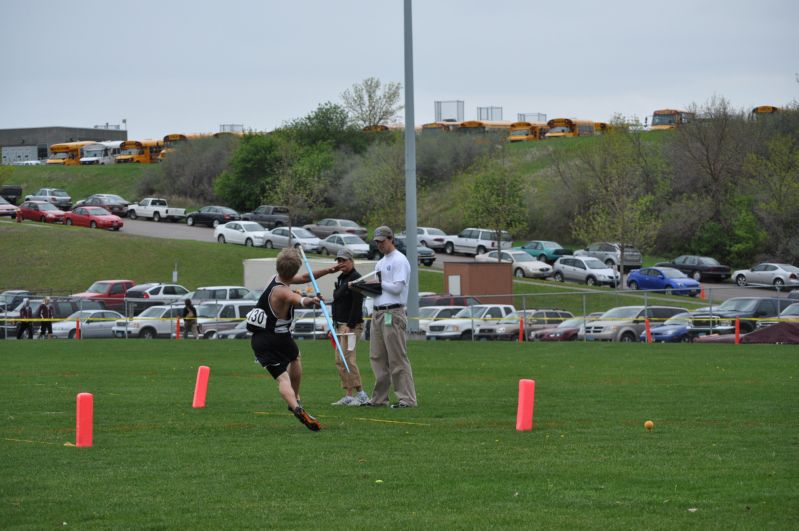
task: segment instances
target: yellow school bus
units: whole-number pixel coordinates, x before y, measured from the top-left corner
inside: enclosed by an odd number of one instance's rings
[[[778,107],[769,105],[763,105],[755,108],[751,111],[751,115],[756,118],[760,116],[767,116],[779,112],[780,110]]]
[[[168,134],[163,137],[163,148],[159,154],[158,158],[160,162],[167,156],[169,152],[173,151],[177,145],[188,140],[208,137],[211,135],[198,133],[188,134],[176,133],[178,134]]]
[[[548,130],[546,134],[546,138],[555,138],[574,137],[593,136],[595,132],[594,122],[583,120],[575,120],[567,118],[555,118],[547,122]]]
[[[133,140],[129,140],[122,143],[120,147],[122,153],[116,156],[116,163],[143,163],[147,164],[159,162],[159,158],[164,146],[163,140],[147,139],[142,141]]]
[[[513,122],[510,127],[510,132],[508,138],[509,143],[510,142],[542,140],[545,136],[548,130],[547,124],[543,123],[533,123],[524,121],[522,122]]]
[[[453,121],[439,121],[435,122],[427,123],[422,125],[422,134],[437,134],[455,131],[461,126],[461,122]]]
[[[594,122],[594,130],[596,135],[600,135],[606,133],[611,130],[613,126],[605,122]]]
[[[671,109],[663,109],[654,111],[651,123],[650,130],[660,130],[673,129],[690,122],[695,119],[695,114],[687,111]]]
[[[50,151],[52,156],[48,158],[46,163],[50,165],[80,165],[81,151],[84,146],[98,143],[95,141],[80,141],[76,142],[70,142],[50,145]]]
[[[493,121],[472,120],[462,122],[457,130],[459,132],[467,134],[484,134],[490,132],[509,133],[512,122],[508,121]]]

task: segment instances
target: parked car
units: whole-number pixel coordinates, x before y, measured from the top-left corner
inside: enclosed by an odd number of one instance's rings
[[[50,302],[54,310],[54,319],[63,319],[80,310],[102,310],[106,308],[105,304],[101,301],[94,300],[78,299],[67,297],[50,297]],[[15,308],[8,308],[3,317],[2,331],[0,331],[0,338],[15,336],[15,325],[13,321],[19,318],[22,302],[21,300]],[[44,299],[30,297],[29,299],[32,315],[36,316]]]
[[[799,303],[793,303],[786,307],[779,315],[778,319],[772,320],[764,320],[758,321],[757,328],[764,328],[780,322],[786,322],[799,323]]]
[[[253,334],[247,330],[247,321],[241,321],[234,327],[228,330],[217,331],[212,338],[216,340],[231,339],[249,339]]]
[[[566,319],[574,317],[572,313],[566,311],[554,309],[530,309],[526,310],[518,310],[510,314],[505,318],[498,321],[481,324],[475,334],[475,339],[504,340],[517,340],[519,336],[519,322],[524,318],[524,327],[523,336],[527,337],[536,330],[553,327]]]
[[[434,323],[449,319],[455,316],[465,306],[424,306],[419,309],[419,329],[426,334],[429,330],[429,326]]]
[[[190,299],[196,304],[206,301],[216,301],[235,300],[246,299],[250,291],[248,288],[241,286],[208,286],[204,287],[198,287]]]
[[[291,240],[291,246],[295,247],[301,246],[305,252],[317,252],[319,249],[320,239],[315,235],[306,229],[298,227],[291,227],[291,234],[288,227],[281,226],[268,231],[265,237],[265,246],[268,248],[285,248],[289,246],[289,240]]]
[[[421,246],[436,250],[443,250],[446,242],[446,233],[441,229],[429,227],[417,227],[417,241]],[[406,235],[402,232],[400,236]]]
[[[654,326],[650,323],[650,330],[653,342],[657,343],[676,342],[688,342],[692,341],[692,336],[689,332],[691,323],[691,312],[683,312],[675,315],[668,319],[660,325]],[[643,342],[647,342],[647,337],[646,330],[641,332],[639,339]]]
[[[556,281],[563,282],[567,280],[577,282],[584,283],[588,285],[603,285],[616,286],[620,281],[620,274],[616,271],[597,259],[590,257],[568,256],[563,256],[557,260],[553,266],[553,277]]]
[[[552,275],[552,267],[546,263],[538,260],[523,251],[507,250],[509,251],[501,251],[501,262],[510,264],[515,278],[536,278],[543,279]],[[498,251],[494,250],[483,254],[479,254],[475,257],[475,261],[481,263],[496,263],[497,259]]]
[[[307,309],[303,310],[297,309],[294,313],[294,319],[291,326],[292,337],[300,340],[313,339],[324,339],[328,337],[328,332],[326,320],[320,310]]]
[[[368,234],[367,229],[350,220],[344,219],[325,218],[316,223],[304,225],[304,229],[308,230],[320,238],[326,238],[331,235],[336,234],[350,234],[355,235],[361,238],[366,238]]]
[[[515,250],[521,250],[527,253],[531,256],[542,262],[554,263],[559,257],[572,254],[572,251],[564,248],[556,242],[550,241],[533,240],[526,243],[519,247],[512,248]]]
[[[120,217],[109,212],[103,208],[99,207],[90,207],[83,206],[75,208],[71,211],[65,213],[63,221],[66,225],[72,225],[118,231],[122,228],[124,224]]]
[[[239,213],[230,208],[221,206],[203,206],[195,212],[187,214],[186,218],[186,222],[188,226],[203,225],[215,228],[222,224],[232,221],[237,221],[241,219]]]
[[[260,247],[264,245],[268,231],[256,222],[248,221],[233,221],[231,222],[217,226],[214,230],[214,236],[217,241],[222,244],[229,243],[241,244],[250,247],[256,246]]]
[[[125,297],[128,313],[137,314],[146,308],[156,305],[170,304],[184,301],[190,295],[188,289],[181,285],[168,283],[157,283],[151,282],[137,285],[127,290]]]
[[[117,319],[123,319],[122,315],[115,311],[105,310],[81,310],[70,315],[63,320],[52,323],[53,332],[53,336],[57,338],[72,339],[77,335],[77,321],[80,320],[80,335],[81,339],[88,338],[113,338],[112,330]]]
[[[578,339],[579,333],[586,323],[595,319],[601,316],[603,312],[595,312],[585,316],[575,317],[561,322],[557,327],[551,328],[546,328],[532,331],[527,335],[529,341],[572,341]]]
[[[456,314],[452,319],[439,323],[434,323],[430,325],[428,330],[425,335],[427,340],[456,339],[471,339],[473,334],[473,330],[482,324],[493,319],[498,320],[509,315],[516,310],[512,305],[494,304],[487,304],[468,307],[463,309]]]
[[[204,302],[196,306],[197,312],[197,330],[198,334],[207,339],[211,338],[219,331],[228,330],[234,328],[238,323],[246,318],[247,313],[255,307],[256,302],[249,300],[230,300],[228,301]]]
[[[63,221],[65,212],[59,209],[51,203],[43,201],[27,200],[20,205],[17,215],[22,221],[26,219],[46,223],[58,223]]]
[[[139,218],[151,219],[157,223],[163,219],[174,222],[181,221],[186,217],[185,209],[170,207],[165,199],[161,198],[150,198],[143,199],[137,203],[128,206],[128,218],[135,220]]]
[[[786,308],[794,302],[790,299],[784,298],[754,297],[734,297],[726,300],[718,306],[703,308],[692,312],[690,332],[694,338],[699,335],[714,334],[730,334],[735,332],[735,320],[739,320],[740,333],[746,333],[751,332],[756,328],[758,320],[763,318],[776,317]]]
[[[77,202],[73,207],[73,210],[78,207],[83,206],[95,206],[103,208],[111,213],[120,217],[127,217],[129,202],[116,194],[93,194],[85,199]]]
[[[355,258],[367,256],[369,251],[369,245],[358,236],[351,234],[333,234],[320,241],[319,246],[320,253],[323,255],[336,255],[340,249],[345,248],[349,250]]]
[[[20,208],[8,202],[5,198],[0,197],[0,217],[8,216],[15,219]]]
[[[116,309],[120,309],[124,308],[124,300],[126,292],[129,288],[135,286],[135,282],[131,280],[104,280],[95,282],[85,291],[71,295],[71,297],[78,299],[94,300],[101,301],[105,304],[107,308]]]
[[[268,229],[276,227],[289,225],[289,209],[284,206],[262,205],[253,211],[241,214],[241,219],[245,220],[258,222],[259,224]]]
[[[778,289],[787,288],[793,289],[799,287],[799,267],[788,264],[771,262],[773,263],[761,263],[749,269],[739,270],[735,271],[731,276],[737,285],[742,286],[752,285],[755,286],[772,286]]]
[[[591,244],[582,250],[578,250],[573,253],[574,256],[587,256],[596,258],[611,268],[617,268],[621,262],[621,252],[622,244],[614,242],[598,242]],[[624,271],[642,267],[642,253],[630,245],[624,245]]]
[[[429,306],[459,306],[463,307],[480,305],[481,301],[477,298],[472,296],[464,296],[444,294],[431,294],[427,295],[421,295],[419,299],[419,308]]]
[[[668,267],[649,267],[631,271],[627,278],[627,285],[630,289],[655,290],[661,291],[670,295],[689,295],[693,297],[697,296],[701,290],[699,282],[689,277],[684,273],[676,269]]]
[[[147,308],[137,316],[127,320],[117,320],[112,329],[113,336],[117,338],[136,337],[146,339],[152,339],[160,337],[165,338],[171,337],[175,332],[177,324],[177,318],[182,316],[184,305],[180,304],[165,305],[161,304],[152,306]]]
[[[485,253],[491,250],[497,249],[496,230],[474,228],[466,228],[457,235],[447,235],[444,249],[447,254],[453,254],[458,253],[476,255]],[[500,237],[500,248],[506,250],[512,248],[512,241],[510,235],[506,231],[502,231]]]
[[[720,264],[715,258],[693,255],[682,255],[669,262],[656,263],[656,267],[669,267],[677,269],[689,276],[695,280],[700,281],[704,280],[720,282],[730,278],[731,270],[729,266]]]
[[[638,341],[641,332],[645,330],[645,318],[651,319],[650,328],[653,323],[661,322],[677,314],[688,312],[685,308],[661,306],[625,306],[611,309],[602,314],[600,318],[585,325],[583,334],[577,333],[580,339],[604,341],[614,341],[631,342]]]
[[[26,290],[4,290],[0,295],[0,311],[7,311],[16,308],[26,298],[33,298],[34,296],[33,292]]]
[[[427,266],[432,266],[436,259],[435,252],[431,249],[425,246],[417,245],[417,262]],[[401,235],[396,235],[394,239],[395,248],[407,257],[407,242],[405,236]],[[377,246],[376,242],[370,240],[369,245],[369,251],[367,254],[367,258],[371,260],[378,260],[383,257]]]
[[[11,204],[16,205],[19,200],[22,196],[22,187],[19,185],[0,185],[0,196]]]
[[[56,188],[41,188],[36,193],[25,196],[25,201],[41,201],[48,202],[55,206],[61,210],[68,210],[72,208],[72,201],[70,196],[64,190]]]

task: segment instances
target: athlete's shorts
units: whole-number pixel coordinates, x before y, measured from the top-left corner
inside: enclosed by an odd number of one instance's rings
[[[282,374],[287,371],[288,365],[299,357],[299,350],[290,333],[280,334],[275,334],[265,332],[253,334],[251,341],[251,345],[257,361],[263,367],[276,379]]]

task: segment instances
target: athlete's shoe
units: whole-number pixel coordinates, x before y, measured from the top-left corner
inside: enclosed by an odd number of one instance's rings
[[[298,406],[293,412],[300,422],[304,424],[309,430],[314,431],[318,431],[321,429],[321,425],[316,418],[307,413],[301,406]]]
[[[364,404],[369,401],[369,397],[364,391],[360,391],[354,396],[352,401],[346,405],[351,406],[360,406]]]
[[[356,398],[352,396],[345,396],[335,402],[331,403],[331,405],[336,406],[346,406],[351,405],[355,402],[357,402]]]
[[[390,408],[393,409],[399,409],[408,408],[413,407],[403,402],[396,402],[398,403],[391,404]]]

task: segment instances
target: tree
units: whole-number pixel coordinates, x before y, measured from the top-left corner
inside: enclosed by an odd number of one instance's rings
[[[298,144],[305,146],[311,146],[321,143],[326,143],[337,149],[345,148],[358,153],[364,152],[369,140],[359,128],[352,124],[346,109],[330,102],[320,104],[313,112],[306,116],[292,121],[280,129],[279,133],[288,135]]]
[[[525,225],[526,206],[525,201],[525,183],[520,173],[509,171],[504,157],[491,164],[489,160],[481,173],[475,179],[469,188],[469,195],[466,207],[466,217],[475,225],[488,227],[494,231],[497,245],[497,249],[501,249],[502,232],[506,231],[513,234]],[[498,262],[502,258],[498,252]]]
[[[385,125],[394,121],[397,115],[404,107],[399,104],[401,93],[401,84],[394,82],[390,82],[383,87],[379,79],[370,77],[354,85],[341,94],[344,107],[348,112],[353,123],[362,128],[380,125]]]
[[[277,175],[283,170],[283,163],[281,143],[285,141],[278,135],[247,134],[243,137],[239,147],[230,163],[230,169],[222,174],[215,183],[215,192],[230,206],[238,210],[251,210],[257,207],[265,197],[273,193],[277,185]]]

